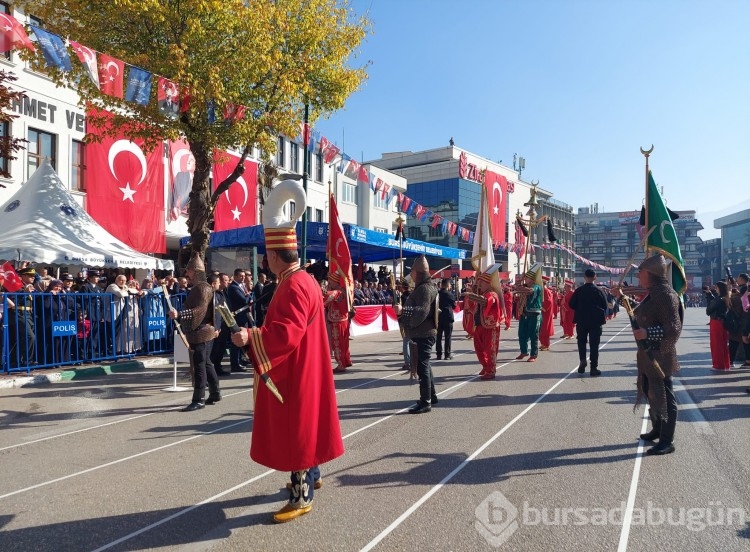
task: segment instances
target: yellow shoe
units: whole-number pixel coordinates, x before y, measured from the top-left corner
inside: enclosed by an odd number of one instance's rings
[[[312,502],[306,506],[297,508],[288,502],[285,506],[273,515],[273,519],[275,523],[286,523],[311,511],[312,509]]]
[[[320,479],[314,481],[314,489],[317,490],[321,489],[323,485],[322,478],[318,478]],[[286,484],[286,488],[287,490],[291,490],[292,486],[291,482],[287,482]]]

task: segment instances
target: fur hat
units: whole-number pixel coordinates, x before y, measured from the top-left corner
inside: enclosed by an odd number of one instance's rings
[[[639,266],[639,270],[642,270],[661,278],[667,278],[667,262],[664,256],[659,254],[646,258]]]
[[[198,272],[205,272],[205,265],[202,259],[198,253],[194,252],[186,266],[186,270],[192,270]]]
[[[307,203],[304,189],[299,181],[289,179],[278,183],[270,192],[264,204],[264,219],[263,223],[265,240],[267,250],[296,250],[298,246],[295,228],[297,221],[305,212]],[[294,200],[296,208],[295,212],[289,219],[284,215],[283,207],[290,200]]]

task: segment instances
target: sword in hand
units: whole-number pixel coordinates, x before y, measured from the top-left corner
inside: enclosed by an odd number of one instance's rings
[[[230,310],[226,305],[217,305],[216,308],[220,315],[223,321],[232,333],[238,333],[242,330],[238,325],[234,316]],[[256,367],[255,371],[273,395],[283,404],[284,402],[283,398],[278,389],[267,373],[261,374]]]

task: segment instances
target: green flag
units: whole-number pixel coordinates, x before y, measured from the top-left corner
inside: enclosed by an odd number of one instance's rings
[[[662,254],[672,261],[672,286],[679,295],[685,292],[687,286],[682,257],[675,229],[669,212],[658,190],[650,171],[648,175],[648,183],[645,225],[647,230],[655,229],[649,236],[646,245],[648,249]]]

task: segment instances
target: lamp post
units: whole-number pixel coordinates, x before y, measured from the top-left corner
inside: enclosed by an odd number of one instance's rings
[[[309,165],[309,150],[310,130],[308,125],[309,119],[309,103],[305,102],[303,142],[304,146],[303,159],[303,189],[305,193],[305,197],[307,197],[308,167]],[[308,220],[307,213],[307,208],[305,208],[302,217],[302,267],[307,263],[307,224]]]

